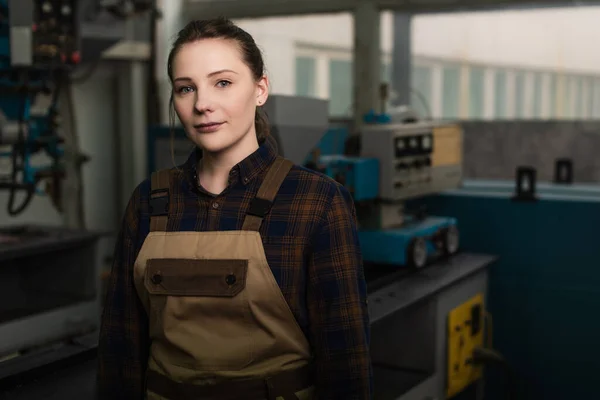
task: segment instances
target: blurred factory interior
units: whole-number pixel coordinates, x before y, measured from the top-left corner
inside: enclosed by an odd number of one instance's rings
[[[600,324],[591,316],[600,306],[600,247],[592,243],[600,225],[600,143],[600,53],[594,48],[600,33],[600,6],[591,1],[525,0],[229,0],[0,0],[1,29],[0,171],[0,399],[94,399],[95,353],[103,292],[122,215],[132,190],[154,170],[172,167],[168,104],[170,90],[165,63],[173,36],[188,20],[225,15],[252,34],[264,53],[272,90],[266,109],[282,155],[299,164],[321,171],[349,187],[358,207],[369,294],[376,399],[420,400],[463,399],[563,400],[599,398],[595,377],[600,368]],[[176,162],[184,161],[192,148],[179,127],[174,143]]]

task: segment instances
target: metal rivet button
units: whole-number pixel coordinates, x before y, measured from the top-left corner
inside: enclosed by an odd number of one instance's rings
[[[156,273],[152,276],[151,280],[153,283],[157,285],[161,283],[162,281],[162,276],[158,273]]]
[[[231,274],[230,274],[228,275],[227,275],[225,280],[227,284],[231,286],[231,285],[235,284],[236,280],[236,279],[235,275]]]

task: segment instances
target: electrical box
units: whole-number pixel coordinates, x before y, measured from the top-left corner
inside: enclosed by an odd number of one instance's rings
[[[483,347],[484,343],[484,300],[482,294],[479,294],[451,311],[448,316],[447,367],[447,398],[451,398],[455,396],[482,377],[482,367],[478,365],[474,365],[472,358],[473,350],[478,347]]]
[[[7,49],[11,67],[29,67],[56,68],[64,64],[77,64],[80,60],[80,45],[78,7],[78,2],[74,0],[51,1],[17,0],[2,1],[8,7],[3,7],[2,11],[8,13],[9,31],[8,29],[9,47],[3,49],[3,56]]]
[[[380,197],[387,201],[401,201],[424,196],[459,187],[462,180],[462,128],[456,124],[435,122],[402,123],[364,125],[360,130],[361,142],[361,157],[379,158],[381,171],[380,178]]]

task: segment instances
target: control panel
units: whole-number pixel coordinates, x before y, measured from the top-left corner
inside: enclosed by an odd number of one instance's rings
[[[80,60],[80,48],[77,0],[2,0],[0,9],[5,21],[8,20],[8,46],[3,46],[1,55],[10,60],[10,67],[58,68],[62,66],[78,64]]]
[[[413,123],[409,124],[394,124],[366,125],[361,128],[361,156],[378,158],[381,163],[380,170],[380,197],[385,200],[392,201],[405,200],[430,194],[457,187],[460,183],[462,176],[462,131],[458,125],[444,125],[436,123]]]

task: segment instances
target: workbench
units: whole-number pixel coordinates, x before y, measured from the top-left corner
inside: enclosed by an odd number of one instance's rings
[[[447,316],[450,311],[478,294],[486,295],[488,283],[488,267],[495,261],[495,257],[487,255],[462,253],[414,272],[398,271],[399,276],[385,275],[385,269],[378,267],[366,269],[369,294],[369,311],[372,325],[371,352],[374,370],[375,399],[380,400],[441,400],[446,398],[447,354]]]
[[[488,266],[496,259],[492,256],[472,254],[458,254],[450,259],[441,261],[417,271],[410,271],[379,266],[367,266],[366,271],[369,293],[369,309],[372,325],[372,352],[376,399],[387,400],[440,400],[445,398],[446,354],[446,316],[451,309],[479,293],[485,293],[487,289]],[[95,349],[95,337],[89,336],[85,339],[67,344],[38,356],[32,355],[0,363],[0,400],[35,400],[94,399],[96,366]]]
[[[28,349],[39,348],[58,341],[66,337],[80,336],[98,329],[101,305],[97,246],[101,233],[57,227],[31,225],[0,227],[0,281],[2,285],[0,292],[0,354],[4,356]]]

